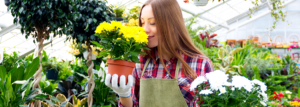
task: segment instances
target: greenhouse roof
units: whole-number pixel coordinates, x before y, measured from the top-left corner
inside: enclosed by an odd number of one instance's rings
[[[182,10],[184,18],[188,18],[197,15],[197,19],[200,23],[199,22],[199,26],[205,26],[210,25],[212,30],[217,31],[229,32],[250,22],[270,13],[268,2],[271,0],[267,0],[267,2],[261,3],[259,5],[260,8],[257,10],[254,16],[248,20],[241,20],[245,22],[238,24],[232,24],[242,18],[248,17],[249,12],[249,8],[254,7],[254,6],[251,2],[254,0],[226,0],[223,2],[219,2],[216,0],[213,2],[210,0],[206,6],[195,6],[191,0],[190,3],[184,3],[183,0],[177,0]],[[36,49],[36,44],[33,43],[33,39],[31,37],[27,39],[20,33],[20,25],[13,25],[13,18],[11,14],[7,9],[7,6],[4,5],[4,0],[0,0],[0,49],[4,49],[9,53],[15,51],[19,51],[21,56],[27,55],[34,52],[35,47]],[[65,42],[66,36],[52,38],[52,44],[49,44],[51,40],[45,41],[45,49],[50,56],[55,56],[59,58],[71,60],[73,57],[68,52],[69,48]],[[125,6],[128,10],[134,6],[140,6],[147,0],[106,0],[112,5],[118,5]],[[285,4],[288,4],[297,0],[285,0]]]

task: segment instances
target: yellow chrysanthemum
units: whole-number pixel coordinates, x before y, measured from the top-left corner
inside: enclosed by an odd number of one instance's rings
[[[119,28],[123,27],[122,23],[118,21],[112,21],[111,24],[113,27]]]

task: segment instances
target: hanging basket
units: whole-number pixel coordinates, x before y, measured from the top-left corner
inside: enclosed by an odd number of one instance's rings
[[[276,36],[274,40],[276,44],[276,46],[274,47],[279,48],[283,48],[283,44],[284,46],[283,42],[284,38],[281,36]],[[278,39],[276,38],[280,38],[281,41],[279,42],[275,41]]]
[[[264,35],[262,35],[260,39],[261,42],[260,42],[263,48],[265,47],[268,48],[275,48],[275,44],[273,43],[271,38],[270,35],[266,34]],[[262,37],[264,37],[265,36],[269,37],[269,41],[262,41]]]
[[[135,63],[133,62],[122,60],[117,60],[107,59],[108,69],[108,74],[115,75],[113,74],[117,74],[120,78],[121,75],[124,75],[126,79],[125,80],[127,84],[127,81],[128,75],[132,75],[132,72],[135,66]],[[119,83],[119,80],[118,81]]]
[[[208,4],[208,0],[193,0],[194,4],[197,6],[204,6]]]
[[[260,35],[252,35],[248,36],[248,38],[250,42],[250,43],[255,44],[256,44],[258,48],[261,48],[262,46],[260,42]]]
[[[299,36],[297,34],[293,34],[289,36],[290,46],[292,48],[299,48]]]

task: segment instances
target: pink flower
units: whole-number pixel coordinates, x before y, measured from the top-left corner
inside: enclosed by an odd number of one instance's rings
[[[300,71],[297,72],[300,73]]]

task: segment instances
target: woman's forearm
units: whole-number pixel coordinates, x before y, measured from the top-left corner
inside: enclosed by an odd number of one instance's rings
[[[132,97],[125,98],[121,97],[119,97],[121,102],[121,105],[124,107],[133,107],[133,104]]]

